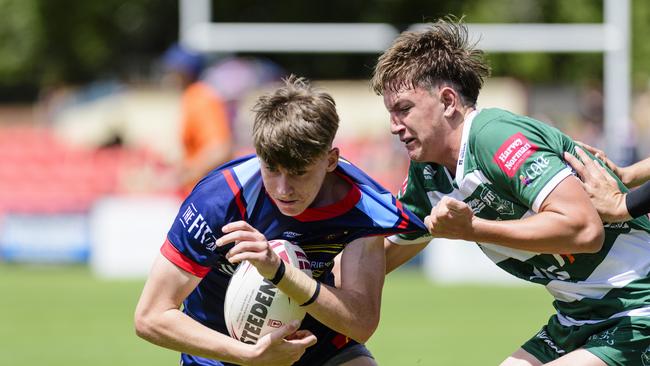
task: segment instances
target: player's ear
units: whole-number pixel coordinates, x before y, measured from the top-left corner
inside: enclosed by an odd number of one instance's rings
[[[327,171],[330,172],[334,171],[338,165],[339,156],[340,152],[338,148],[334,147],[328,152],[328,156],[327,158],[328,160]]]
[[[457,109],[460,105],[459,96],[453,88],[449,87],[442,87],[440,95],[441,100],[445,107],[443,115],[448,118],[452,118]]]

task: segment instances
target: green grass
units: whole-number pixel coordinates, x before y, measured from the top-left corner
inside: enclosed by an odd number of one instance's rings
[[[178,365],[178,353],[159,348],[135,337],[132,324],[133,311],[144,280],[124,281],[104,281],[94,278],[86,267],[40,267],[0,265],[0,353],[3,365],[94,366],[113,365]],[[541,287],[447,286],[434,285],[426,281],[418,272],[398,271],[387,278],[384,294],[381,326],[368,345],[381,365],[496,365],[540,328],[551,313],[550,298]]]
[[[540,286],[524,286],[510,287],[475,285],[451,286],[434,285],[417,272],[402,270],[387,276],[382,305],[382,315],[379,328],[368,343],[368,347],[372,352],[380,365],[439,365],[454,366],[497,365],[537,332],[553,312],[551,296]]]

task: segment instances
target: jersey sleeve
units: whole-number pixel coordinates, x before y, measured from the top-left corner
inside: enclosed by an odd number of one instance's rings
[[[558,184],[572,173],[565,163],[562,156],[564,151],[573,151],[573,142],[558,130],[542,123],[523,116],[512,116],[507,118],[498,118],[490,121],[472,135],[474,140],[471,144],[478,166],[497,189],[523,205],[537,212],[545,199]]]
[[[168,233],[167,238],[161,249],[161,253],[174,264],[190,273],[199,277],[203,277],[211,270],[212,266],[226,260],[224,254],[231,246],[216,247],[216,240],[223,235],[221,229],[226,223],[242,219],[239,202],[240,196],[229,170],[215,171],[201,182],[182,204],[176,217]]]
[[[407,176],[402,185],[402,187],[398,193],[397,199],[405,209],[409,211],[422,221],[430,213],[432,208],[431,203],[427,195],[423,182],[423,173],[425,165],[420,163],[411,162]],[[413,244],[420,244],[430,241],[432,238],[424,226],[419,230],[407,233],[396,234],[387,238],[393,243],[406,245]]]

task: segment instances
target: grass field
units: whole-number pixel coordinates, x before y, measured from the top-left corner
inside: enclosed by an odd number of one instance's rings
[[[7,265],[0,264],[0,355],[3,365],[94,366],[119,366],[178,365],[177,353],[148,344],[134,335],[132,323],[133,311],[144,280],[122,281],[105,281],[94,278],[86,267],[38,267]],[[553,311],[550,302],[550,296],[540,287],[439,286],[427,282],[419,272],[405,270],[389,275],[385,287],[380,327],[368,345],[381,365],[495,365],[535,332]]]

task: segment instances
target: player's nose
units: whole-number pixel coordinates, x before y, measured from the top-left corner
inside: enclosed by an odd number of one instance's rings
[[[403,124],[399,118],[393,113],[391,113],[390,120],[390,132],[395,135],[401,133],[399,132],[405,128]]]
[[[279,195],[281,199],[290,199],[294,191],[293,185],[287,174],[281,174],[277,181],[276,190],[277,194]]]

